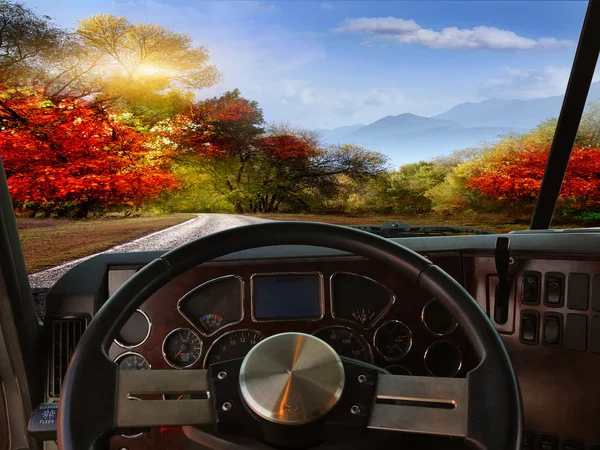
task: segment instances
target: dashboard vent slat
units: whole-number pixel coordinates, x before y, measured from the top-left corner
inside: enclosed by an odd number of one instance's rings
[[[76,347],[87,325],[87,318],[82,316],[68,316],[66,317],[56,317],[51,319],[51,330],[49,360],[49,368],[48,372],[49,376],[48,384],[49,390],[48,395],[51,397],[59,397],[63,379]]]

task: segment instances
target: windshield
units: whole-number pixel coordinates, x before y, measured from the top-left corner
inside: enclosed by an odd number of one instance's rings
[[[165,249],[220,228],[265,220],[309,220],[350,225],[379,225],[392,222],[416,235],[451,233],[506,232],[528,228],[543,174],[587,5],[583,2],[407,2],[148,1],[0,0],[0,149],[31,273],[101,251],[139,250],[131,240],[177,225],[194,231],[147,245],[143,249]],[[600,84],[594,82],[553,223],[559,227],[591,227],[600,221],[599,176]]]

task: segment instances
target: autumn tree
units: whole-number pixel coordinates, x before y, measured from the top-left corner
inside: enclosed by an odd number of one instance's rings
[[[92,105],[83,101],[66,98],[56,103],[35,93],[2,91],[0,96],[0,154],[5,166],[10,191],[14,201],[23,204],[31,204],[48,212],[64,207],[76,209],[80,217],[86,216],[89,210],[95,206],[138,204],[146,199],[155,198],[164,191],[175,188],[177,184],[173,176],[167,169],[164,158],[155,156],[145,145],[145,137],[121,123],[99,104]]]
[[[189,92],[210,86],[217,82],[220,76],[216,68],[208,63],[208,50],[202,46],[194,46],[191,36],[174,32],[159,25],[143,23],[135,24],[122,17],[104,14],[99,14],[80,21],[76,34],[79,39],[79,52],[83,54],[86,61],[85,67],[92,67],[84,74],[74,74],[73,83],[86,80],[99,87],[104,98],[118,100],[117,106],[132,108],[141,114],[151,113],[157,104],[163,109],[171,107],[168,116],[181,111],[178,102],[173,101],[174,97],[182,98],[186,104],[191,100]],[[149,119],[155,122],[165,117],[160,115]],[[102,74],[101,84],[92,78]]]
[[[278,210],[282,204],[293,209],[307,209],[306,197],[310,195],[327,195],[339,188],[338,176],[344,175],[354,178],[369,177],[381,170],[383,157],[355,146],[336,146],[326,149],[320,148],[316,134],[305,131],[292,129],[287,126],[266,126],[261,111],[256,103],[245,99],[236,90],[219,97],[198,102],[188,111],[171,124],[174,131],[172,138],[177,142],[179,156],[196,158],[196,163],[203,166],[216,190],[226,196],[238,213],[248,210],[255,212],[272,212]]]
[[[68,34],[52,23],[50,17],[38,14],[26,7],[22,3],[4,0],[0,0],[0,83],[22,83],[30,78],[31,71],[38,69],[45,55],[56,53]]]
[[[264,133],[262,112],[257,103],[243,98],[237,89],[221,96],[197,102],[185,113],[172,122],[172,136],[179,148],[179,158],[191,158],[190,163],[194,163],[196,158],[209,163],[208,169],[216,189],[226,195],[234,206],[236,212],[243,212],[245,172],[252,160],[252,156],[258,152],[256,145],[258,138]]]
[[[549,146],[543,146],[536,148],[529,148],[512,154],[509,160],[496,156],[484,170],[469,181],[468,187],[476,190],[497,202],[527,201],[534,203],[538,196],[548,157],[549,151]],[[575,148],[572,153],[561,190],[561,198],[569,207],[578,210],[587,210],[600,207],[600,149],[594,148]]]

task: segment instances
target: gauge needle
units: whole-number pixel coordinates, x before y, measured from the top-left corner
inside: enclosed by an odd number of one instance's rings
[[[364,326],[364,322],[361,316],[360,315],[359,313],[356,317],[358,318],[362,325],[363,324]]]
[[[174,359],[176,359],[182,352],[182,350],[181,350],[175,355]]]
[[[183,394],[179,396],[177,400],[179,401],[180,400],[183,398]]]

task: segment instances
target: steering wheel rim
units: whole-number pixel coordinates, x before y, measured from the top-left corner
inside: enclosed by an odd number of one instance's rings
[[[118,366],[108,358],[108,351],[113,340],[130,315],[155,292],[175,277],[194,267],[225,255],[254,248],[283,245],[306,245],[341,250],[386,264],[421,287],[443,304],[452,313],[467,335],[480,360],[479,365],[466,376],[469,380],[468,416],[465,438],[480,447],[492,450],[520,449],[522,429],[522,406],[518,382],[505,348],[496,330],[484,312],[467,291],[448,274],[417,253],[393,241],[352,228],[310,222],[269,222],[230,229],[202,237],[168,252],[147,265],[126,282],[100,309],[89,325],[78,345],[62,385],[58,419],[58,441],[60,450],[98,450],[107,447],[108,436],[115,429],[116,395]]]

